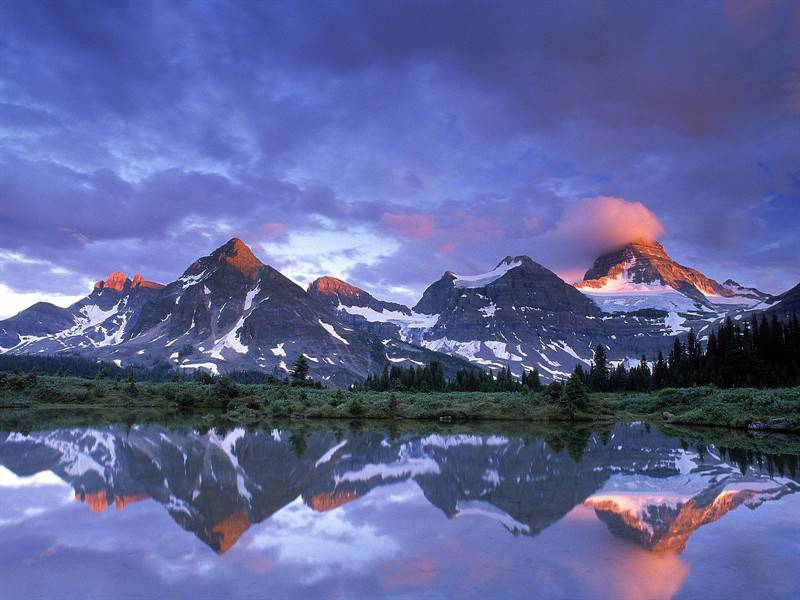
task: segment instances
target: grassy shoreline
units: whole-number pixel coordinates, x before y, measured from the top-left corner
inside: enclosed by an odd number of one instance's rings
[[[276,419],[387,420],[574,422],[609,422],[641,419],[669,425],[707,426],[746,429],[762,423],[767,429],[800,432],[800,387],[771,389],[721,389],[713,387],[671,388],[645,393],[592,393],[576,402],[565,402],[564,396],[552,397],[546,388],[533,392],[453,392],[447,393],[361,392],[293,387],[285,384],[265,385],[242,385],[219,380],[212,384],[193,382],[158,383],[117,381],[108,379],[94,380],[70,377],[5,374],[0,380],[0,409],[36,413],[71,409],[81,411],[101,411],[111,417],[138,415],[146,419],[180,418],[187,415],[207,415],[236,424],[255,424]]]

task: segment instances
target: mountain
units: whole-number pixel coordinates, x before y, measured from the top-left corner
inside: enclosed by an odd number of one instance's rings
[[[514,371],[537,368],[544,374],[558,375],[571,371],[575,361],[590,358],[596,334],[600,333],[598,318],[601,312],[589,299],[549,270],[525,256],[508,257],[499,262],[491,271],[476,275],[459,275],[448,271],[424,292],[414,311],[438,315],[436,322],[421,335],[420,345],[439,351],[445,351],[466,357],[475,362],[490,367],[511,366]]]
[[[73,352],[84,353],[90,350],[113,346],[121,342],[138,317],[143,306],[158,295],[165,286],[144,279],[138,274],[132,279],[120,272],[111,274],[107,279],[96,282],[93,290],[88,296],[65,308],[42,302],[36,304],[10,318],[0,322],[0,351],[11,351],[30,354],[42,353]]]
[[[488,272],[475,275],[459,275],[449,270],[427,288],[414,308],[380,301],[355,286],[336,280],[319,287],[329,288],[328,301],[354,329],[368,331],[383,338],[398,339],[469,361],[484,368],[496,369],[508,366],[518,376],[525,370],[538,369],[544,381],[565,378],[579,364],[588,369],[597,343],[605,344],[612,359],[637,362],[642,354],[653,356],[669,343],[665,337],[688,331],[687,319],[674,312],[645,309],[623,314],[605,314],[591,298],[527,256],[507,256]]]
[[[372,373],[381,371],[391,362],[424,362],[440,359],[449,373],[465,364],[397,340],[383,340],[365,331],[356,331],[339,320],[337,312],[317,295],[309,293],[270,266],[261,263],[241,240],[232,239],[225,245],[192,264],[179,279],[165,287],[159,297],[145,307],[137,326],[131,332],[129,347],[148,353],[159,346],[166,349],[167,358],[182,370],[202,368],[217,372],[234,368],[260,369],[281,377],[286,376],[293,361],[302,353],[310,362],[312,376],[332,385],[345,386]]]
[[[201,369],[216,373],[237,369],[254,369],[285,378],[293,361],[302,353],[309,359],[311,376],[335,386],[346,386],[393,363],[422,364],[438,359],[449,374],[469,363],[394,339],[384,339],[346,325],[325,295],[311,294],[268,265],[262,263],[242,241],[236,238],[191,264],[177,280],[165,286],[149,282],[137,275],[132,281],[121,273],[113,273],[107,280],[98,282],[90,295],[66,309],[38,305],[0,323],[4,351],[15,353],[43,353],[70,352],[114,362],[121,366],[136,364],[150,365],[166,361],[187,373]]]
[[[731,279],[727,279],[722,286],[734,295],[728,297],[734,299],[731,303],[738,302],[740,298],[750,300],[746,307],[751,308],[756,304],[764,301],[768,299],[770,295],[753,287],[746,287]],[[744,300],[742,300],[742,304],[744,305]]]
[[[716,313],[734,308],[749,308],[764,300],[768,295],[753,288],[745,288],[731,280],[721,284],[696,270],[679,264],[670,257],[659,242],[646,240],[633,242],[598,257],[581,282],[574,284],[577,288],[589,296],[606,312],[629,312],[644,308],[658,309],[670,312]]]
[[[346,282],[331,276],[325,276],[317,279],[309,285],[307,293],[335,311],[340,321],[350,326],[370,333],[383,339],[398,339],[406,340],[410,337],[398,335],[398,328],[412,326],[419,321],[419,317],[412,312],[410,308],[402,304],[380,300],[363,290]]]
[[[23,346],[32,341],[54,334],[70,327],[75,324],[74,314],[69,309],[56,306],[46,302],[39,302],[13,316],[0,322],[0,353],[16,347]]]
[[[788,317],[794,315],[800,316],[800,283],[781,295],[771,297],[766,300],[755,308],[767,309],[768,314],[773,314],[781,318]]]
[[[338,298],[337,310],[349,314],[353,327],[373,331],[467,360],[484,368],[510,367],[515,374],[538,367],[545,379],[567,376],[577,362],[588,364],[596,337],[601,335],[600,310],[592,301],[550,271],[525,256],[509,257],[500,261],[492,271],[476,275],[458,275],[449,270],[426,289],[420,300],[413,308],[360,305]]]
[[[345,311],[351,314],[359,314],[360,311],[347,309],[368,309],[379,313],[386,312],[397,312],[407,316],[411,316],[411,311],[407,306],[397,303],[379,300],[365,291],[346,282],[331,276],[324,276],[317,279],[309,285],[308,291],[311,296],[335,308],[340,306],[345,307]]]
[[[168,364],[187,373],[202,370],[219,373],[243,368],[285,378],[298,355],[306,354],[313,378],[342,387],[393,364],[412,366],[438,360],[450,376],[459,368],[510,369],[517,375],[536,367],[544,381],[566,378],[576,365],[590,367],[596,345],[603,344],[612,363],[637,363],[643,354],[652,361],[660,349],[668,352],[673,336],[684,335],[693,327],[701,342],[728,316],[738,320],[763,309],[783,317],[800,311],[799,287],[775,298],[729,279],[722,284],[672,260],[658,241],[634,242],[597,258],[583,281],[573,286],[527,256],[507,256],[487,272],[471,275],[447,271],[427,288],[414,308],[380,299],[336,277],[320,277],[305,290],[272,267],[261,262],[241,240],[235,238],[190,265],[177,280],[165,285],[118,273],[96,283],[90,295],[65,309],[41,302],[0,323],[0,353],[50,354],[65,352],[113,362],[121,366]]]

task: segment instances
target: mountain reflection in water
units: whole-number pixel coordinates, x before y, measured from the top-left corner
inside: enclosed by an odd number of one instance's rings
[[[709,446],[693,446],[640,424],[620,425],[602,434],[588,432],[563,444],[557,437],[514,437],[452,433],[387,435],[376,431],[346,432],[327,430],[305,433],[278,429],[203,433],[152,426],[108,427],[0,434],[0,533],[17,543],[0,551],[0,576],[12,586],[38,586],[41,597],[80,597],[89,579],[117,597],[140,597],[172,585],[171,597],[257,597],[254,586],[268,585],[280,597],[603,597],[646,598],[695,597],[705,583],[692,577],[709,569],[720,585],[703,597],[756,597],[760,594],[791,597],[798,589],[797,569],[780,572],[781,564],[797,564],[798,517],[800,482],[796,456],[751,454]],[[66,567],[90,559],[107,563],[123,556],[137,577],[115,584],[110,570],[99,584],[85,573],[75,580]],[[769,559],[771,576],[749,567],[747,577],[730,570],[730,562],[748,555],[748,567]],[[200,540],[215,556],[178,532],[170,520]],[[740,537],[751,532],[774,537],[756,542]],[[728,561],[728,573],[720,570],[720,558]],[[763,549],[763,557],[747,551],[755,547]]]

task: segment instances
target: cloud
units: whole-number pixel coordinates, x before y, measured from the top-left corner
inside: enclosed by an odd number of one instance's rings
[[[528,216],[523,218],[523,222],[526,228],[531,231],[535,231],[539,229],[541,225],[541,221],[540,218],[533,216]]]
[[[434,226],[432,220],[426,215],[415,213],[400,213],[384,212],[382,216],[382,224],[387,231],[397,236],[416,239],[429,237],[433,232]]]
[[[630,242],[641,240],[655,240],[664,233],[664,226],[654,213],[640,202],[631,202],[618,197],[604,196],[584,199],[567,206],[552,231],[547,234],[548,239],[567,246],[577,246],[598,254],[614,249]]]
[[[0,159],[0,248],[73,271],[72,279],[39,276],[40,264],[0,265],[0,281],[14,291],[78,293],[84,282],[119,269],[170,282],[193,260],[237,234],[248,241],[282,244],[281,263],[303,262],[303,276],[317,275],[332,267],[311,256],[331,232],[344,236],[355,228],[386,240],[379,261],[358,252],[337,255],[336,271],[358,277],[375,292],[400,287],[418,292],[445,270],[483,272],[507,254],[526,254],[559,273],[580,268],[598,248],[619,242],[619,227],[589,245],[559,217],[585,197],[643,198],[666,228],[663,240],[673,256],[722,277],[783,290],[797,283],[796,254],[800,228],[800,138],[798,69],[800,8],[795,1],[708,3],[697,6],[549,3],[377,2],[350,1],[338,3],[216,3],[200,8],[177,3],[92,4],[91,11],[80,5],[21,2],[0,3],[0,19],[4,24],[0,68],[2,144]],[[775,198],[790,207],[773,219]],[[294,257],[293,234],[305,240]],[[764,252],[776,239],[790,241]]]
[[[286,228],[284,224],[275,222],[277,223],[266,223],[262,224],[261,228],[261,232],[266,240],[274,240],[285,236],[286,232]]]
[[[370,525],[350,523],[346,511],[333,511],[325,513],[315,513],[298,499],[274,514],[265,527],[253,536],[248,545],[248,550],[269,550],[275,552],[275,561],[284,565],[301,565],[304,570],[303,582],[307,585],[325,578],[333,572],[357,574],[372,568],[375,563],[388,560],[398,553],[399,547],[395,540]]]

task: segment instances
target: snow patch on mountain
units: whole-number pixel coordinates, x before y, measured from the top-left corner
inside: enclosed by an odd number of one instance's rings
[[[245,435],[245,430],[241,428],[237,428],[229,433],[223,438],[219,438],[215,431],[210,432],[208,438],[210,443],[220,449],[225,455],[230,463],[236,474],[237,488],[239,495],[249,501],[252,500],[252,496],[247,487],[244,476],[245,472],[239,463],[235,450],[236,443]]]
[[[185,275],[179,278],[177,282],[181,283],[182,289],[186,290],[190,287],[202,281],[208,277],[211,273],[204,271],[196,275]]]
[[[598,287],[576,284],[578,289],[593,300],[603,312],[631,312],[646,308],[651,308],[668,311],[690,311],[697,310],[700,304],[696,301],[668,286],[661,283],[635,283],[629,280],[628,271],[624,271],[614,278],[607,279],[602,286]]]
[[[667,317],[665,319],[665,324],[666,328],[674,334],[681,332],[688,332],[691,328],[683,326],[686,321],[685,317],[681,317],[677,312],[669,312]]]
[[[319,467],[321,465],[330,461],[333,457],[337,451],[346,445],[348,440],[346,439],[331,448],[321,457],[315,462],[315,467]]]
[[[185,363],[180,365],[179,368],[184,369],[203,369],[209,371],[215,375],[219,375],[219,369],[217,363],[208,362],[203,363]]]
[[[334,478],[337,484],[343,481],[368,481],[373,478],[388,479],[411,477],[427,474],[440,474],[440,468],[437,462],[431,458],[425,457],[420,458],[410,457],[403,457],[399,461],[391,463],[373,463],[367,464],[358,471],[350,471]]]
[[[497,308],[494,303],[490,303],[490,304],[479,309],[479,312],[483,313],[483,318],[489,318],[494,316],[496,312]]]
[[[217,339],[214,347],[207,353],[213,358],[220,360],[225,360],[221,353],[223,349],[228,348],[240,354],[245,354],[249,352],[249,347],[241,342],[239,335],[246,317],[242,316],[228,333],[221,338]]]
[[[507,350],[507,345],[505,342],[491,341],[485,341],[484,345],[491,350],[495,357],[504,360],[511,360],[519,362],[523,360],[521,357],[511,353]]]
[[[104,335],[104,339],[96,344],[98,346],[103,346],[118,345],[123,341],[127,322],[127,314],[120,314],[119,317],[120,322],[114,324],[117,326],[117,330],[111,334],[104,328],[99,328]]]
[[[243,307],[245,311],[249,310],[252,306],[253,300],[257,295],[260,291],[260,282],[256,287],[248,291],[245,298],[244,307]]]
[[[338,334],[332,325],[322,321],[320,318],[318,322],[331,336],[347,345],[349,345],[348,341]]]
[[[743,308],[753,308],[762,303],[763,299],[758,297],[738,295],[729,296],[725,296],[709,294],[704,294],[709,301],[716,305],[721,305],[726,308],[736,307]]]
[[[522,262],[517,260],[508,262],[504,261],[499,264],[495,269],[486,273],[468,276],[456,275],[453,283],[456,288],[481,288],[490,284],[503,276],[509,271],[522,265]]]
[[[509,443],[509,439],[505,437],[493,435],[487,436],[481,436],[465,434],[451,435],[445,436],[437,434],[432,434],[422,439],[420,442],[423,447],[430,446],[445,449],[465,445],[477,447],[488,446],[502,446]]]
[[[488,518],[497,521],[510,531],[515,532],[523,532],[527,533],[531,530],[529,526],[518,521],[506,512],[490,503],[476,500],[459,500],[456,505],[456,512],[455,517],[467,517],[472,516],[477,517]]]
[[[347,306],[340,303],[337,309],[348,314],[360,316],[370,322],[379,322],[392,324],[398,326],[400,339],[407,342],[414,343],[426,331],[435,326],[439,318],[438,314],[431,315],[414,312],[408,314],[398,311],[391,311],[385,308],[379,311],[369,307],[355,306]]]
[[[455,340],[451,340],[446,337],[442,337],[434,340],[423,340],[420,344],[424,347],[435,351],[453,355],[457,355],[475,363],[488,366],[503,367],[502,363],[477,356],[482,349],[483,342],[475,340],[464,342]]]

